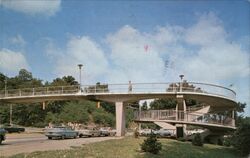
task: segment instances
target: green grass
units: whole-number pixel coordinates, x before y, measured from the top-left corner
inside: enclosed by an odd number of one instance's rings
[[[79,158],[234,158],[238,157],[235,152],[232,148],[206,144],[202,147],[193,146],[190,142],[181,142],[173,140],[165,139],[160,139],[163,148],[162,148],[161,152],[157,155],[141,152],[140,148],[140,144],[142,143],[144,138],[137,139],[131,137],[127,137],[123,139],[113,140],[84,145],[81,147],[72,147],[72,149],[68,150],[45,151],[41,152],[35,152],[27,154],[19,154],[12,157],[15,158],[70,158],[74,157]]]

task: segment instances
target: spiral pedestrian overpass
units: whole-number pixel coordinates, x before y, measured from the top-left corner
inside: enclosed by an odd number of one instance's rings
[[[213,128],[224,130],[231,130],[235,129],[234,112],[237,103],[236,100],[236,93],[231,89],[217,85],[204,83],[189,82],[183,81],[184,82],[168,83],[144,83],[122,84],[87,85],[79,86],[69,86],[47,87],[26,88],[18,89],[8,89],[0,91],[0,103],[8,103],[12,104],[17,103],[33,103],[42,102],[44,107],[47,101],[66,100],[84,100],[101,101],[114,102],[116,107],[116,124],[117,136],[123,136],[125,133],[125,113],[126,107],[130,102],[147,99],[171,98],[176,100],[177,104],[175,110],[161,111],[136,111],[134,120],[137,122],[149,122],[160,121],[172,124],[183,124],[196,125],[204,127]],[[209,106],[209,110],[202,114],[187,111],[186,100],[192,99]],[[232,112],[230,116],[217,115],[217,113],[221,111],[225,111]]]

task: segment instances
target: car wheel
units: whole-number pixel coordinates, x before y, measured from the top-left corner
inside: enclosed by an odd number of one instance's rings
[[[2,142],[2,137],[0,137],[0,145]]]
[[[53,139],[51,138],[53,137],[48,137],[49,140]]]
[[[61,139],[65,139],[65,138],[64,134],[62,137],[61,135]]]
[[[78,137],[76,136],[72,137],[75,139]]]
[[[80,133],[79,137],[82,138],[82,135]]]

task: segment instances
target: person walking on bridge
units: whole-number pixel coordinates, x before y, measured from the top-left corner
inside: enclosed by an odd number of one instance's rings
[[[130,80],[129,82],[128,91],[129,93],[132,92],[132,84]]]

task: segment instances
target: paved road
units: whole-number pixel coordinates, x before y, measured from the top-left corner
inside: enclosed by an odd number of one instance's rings
[[[120,139],[116,137],[105,137],[85,138],[72,139],[58,140],[49,140],[42,134],[8,134],[7,137],[6,142],[5,140],[1,146],[0,144],[0,156],[9,156],[21,153],[24,153],[38,151],[52,150],[63,149],[70,149],[70,147],[75,146],[81,146],[82,144],[86,144],[96,142],[98,142],[111,139]]]

